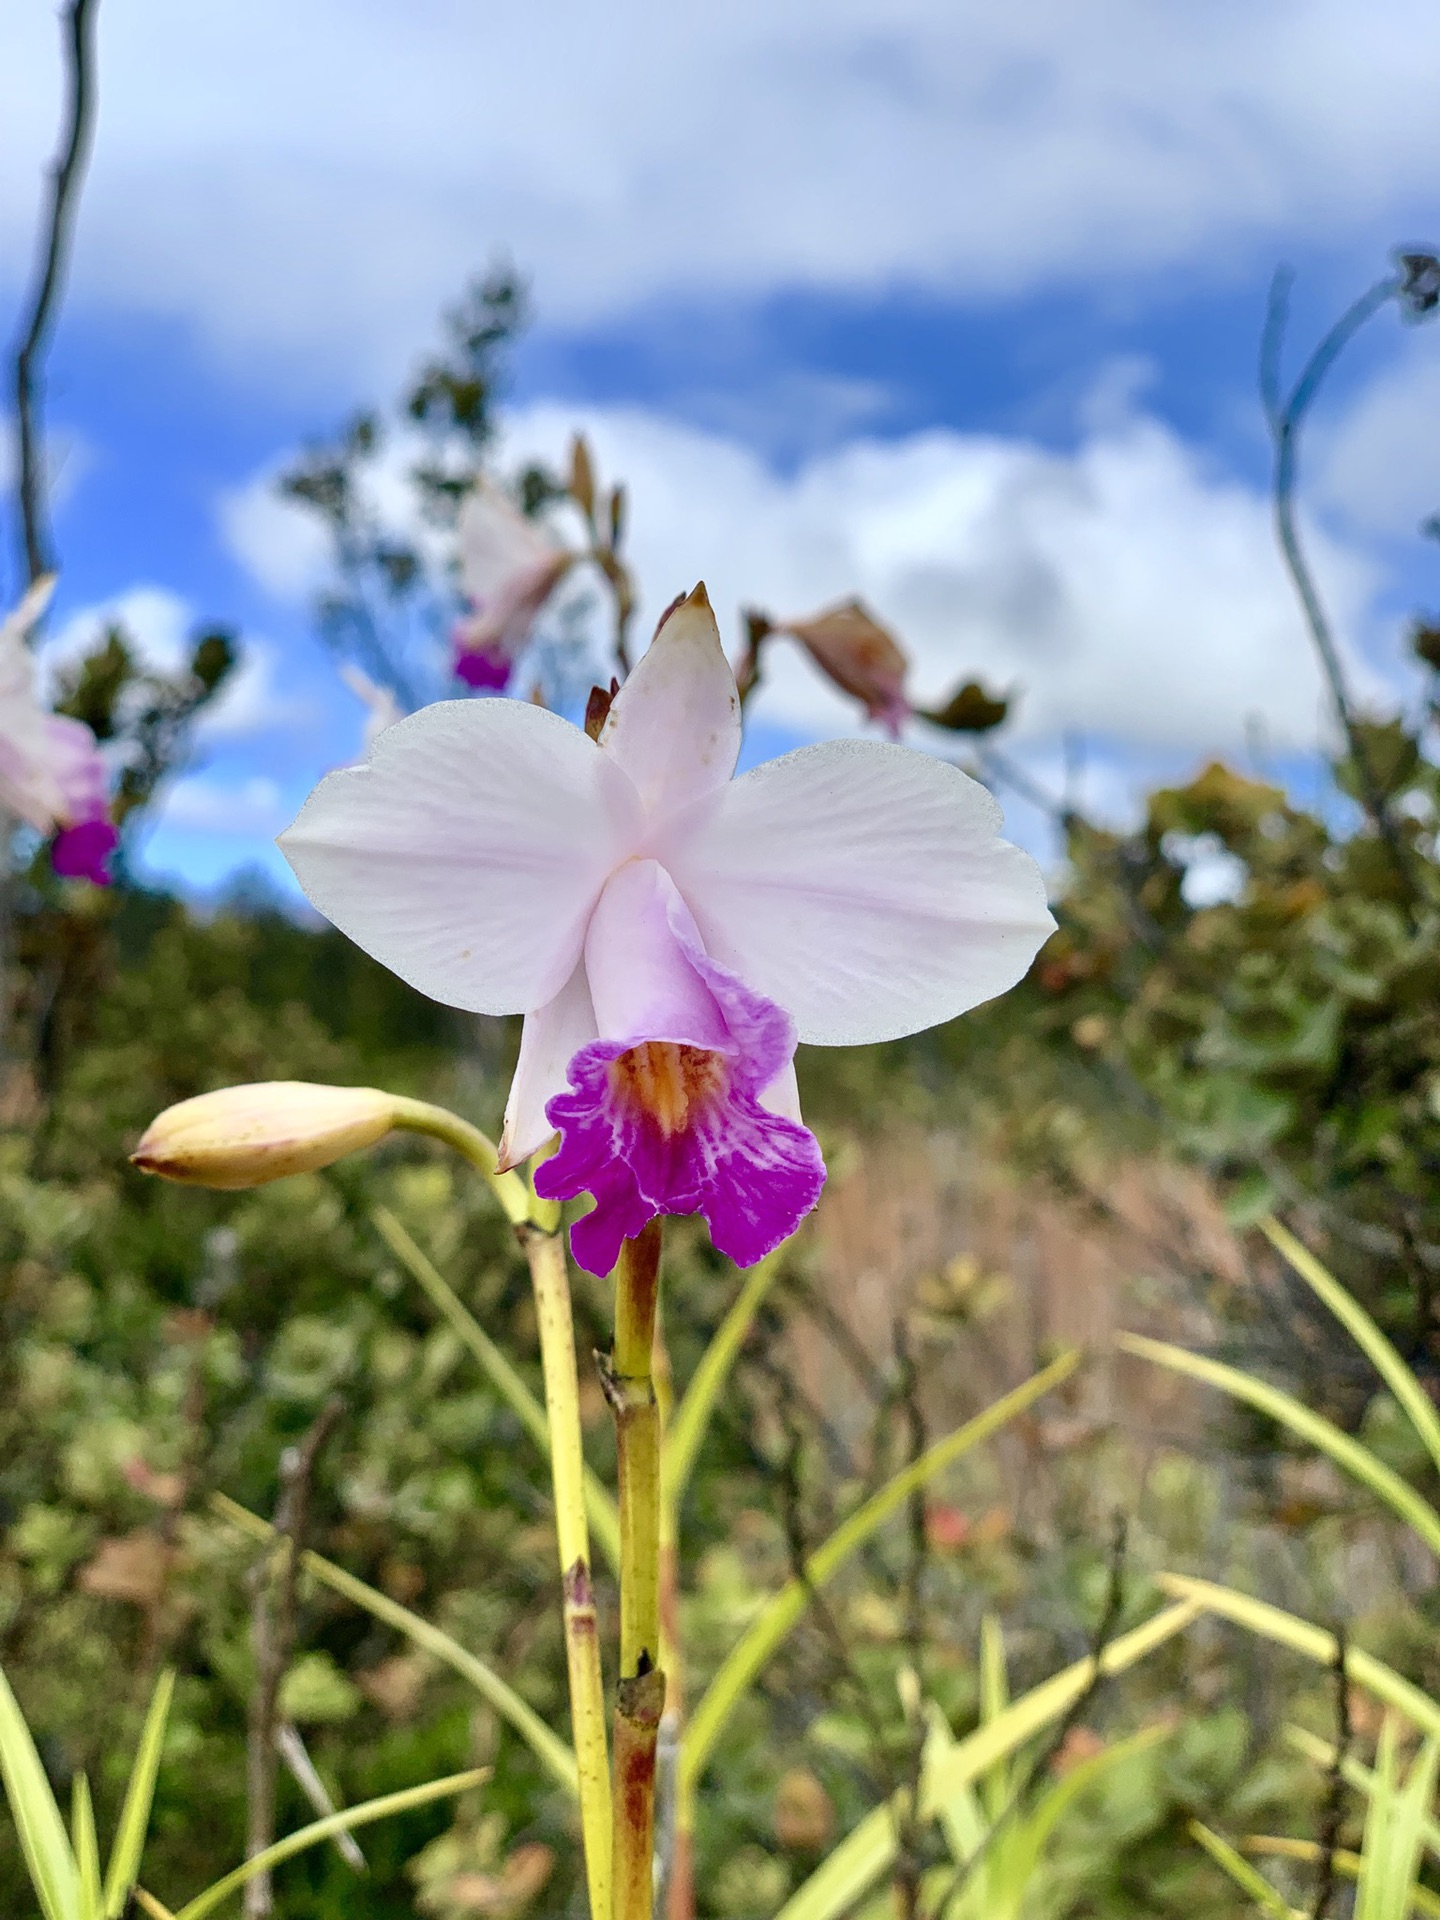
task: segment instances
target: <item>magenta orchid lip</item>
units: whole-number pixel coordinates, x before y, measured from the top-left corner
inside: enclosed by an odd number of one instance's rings
[[[746,1266],[787,1238],[818,1198],[825,1176],[818,1144],[802,1123],[793,1062],[796,1043],[867,1044],[922,1030],[1004,991],[1020,978],[1053,925],[1036,863],[999,836],[1000,808],[982,787],[949,764],[895,744],[850,740],[804,748],[734,778],[741,737],[740,699],[703,586],[673,608],[613,702],[596,741],[551,712],[511,699],[439,702],[381,733],[364,764],[326,777],[280,843],[310,900],[362,947],[433,999],[478,1012],[526,1016],[501,1144],[502,1165],[515,1166],[559,1137],[558,1152],[537,1171],[538,1190],[555,1199],[591,1194],[597,1204],[571,1230],[577,1260],[600,1273],[657,1214],[702,1214],[718,1249]]]

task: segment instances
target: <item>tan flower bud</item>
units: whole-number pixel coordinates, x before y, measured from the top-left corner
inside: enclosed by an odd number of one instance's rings
[[[191,1098],[167,1109],[152,1122],[130,1159],[139,1169],[179,1182],[224,1190],[246,1189],[301,1172],[316,1170],[382,1139],[396,1123],[398,1104],[394,1097],[375,1089],[277,1081],[231,1087]]]

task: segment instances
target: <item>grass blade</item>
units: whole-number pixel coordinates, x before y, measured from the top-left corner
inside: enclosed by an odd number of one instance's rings
[[[772,1255],[750,1270],[734,1303],[711,1339],[665,1432],[662,1462],[663,1498],[675,1509],[682,1500],[716,1401],[760,1307],[782,1268],[779,1255]]]
[[[100,1920],[102,1900],[99,1864],[99,1851],[92,1800],[86,1775],[80,1771],[72,1776],[72,1804],[71,1833],[83,1920]]]
[[[894,1477],[845,1521],[807,1560],[804,1579],[791,1580],[768,1603],[725,1660],[701,1700],[683,1739],[679,1767],[681,1795],[692,1792],[725,1721],[750,1684],[807,1609],[812,1592],[825,1584],[845,1562],[914,1491],[969,1450],[989,1438],[1074,1371],[1082,1355],[1072,1349],[932,1447]]]
[[[399,1220],[384,1207],[375,1207],[370,1217],[383,1239],[477,1361],[485,1375],[528,1432],[547,1462],[551,1451],[549,1424],[544,1406],[499,1346],[493,1342]],[[591,1469],[585,1467],[583,1485],[586,1514],[597,1543],[613,1570],[618,1571],[620,1554],[618,1515],[614,1499]]]
[[[1229,1619],[1255,1633],[1293,1650],[1332,1671],[1339,1653],[1334,1635],[1278,1608],[1220,1584],[1176,1574],[1156,1575],[1157,1584],[1174,1598],[1194,1601],[1201,1609]],[[1389,1666],[1364,1651],[1346,1646],[1345,1671],[1348,1678],[1405,1716],[1423,1733],[1440,1736],[1440,1705]]]
[[[31,1735],[4,1673],[0,1670],[0,1771],[32,1884],[47,1920],[80,1920],[79,1880],[69,1838]]]
[[[572,1795],[578,1795],[578,1770],[573,1752],[499,1675],[445,1632],[311,1550],[303,1551],[298,1559],[302,1570],[410,1639],[463,1676],[530,1747],[554,1779]],[[213,1494],[210,1502],[212,1511],[260,1543],[274,1536],[270,1524],[222,1494]]]
[[[1383,1501],[1424,1540],[1433,1552],[1440,1553],[1440,1514],[1407,1482],[1351,1436],[1286,1393],[1242,1371],[1175,1346],[1128,1333],[1119,1334],[1116,1342],[1124,1351],[1200,1381],[1253,1406],[1316,1447]]]
[[[934,1818],[966,1788],[1061,1715],[1081,1697],[1094,1679],[1094,1662],[1089,1655],[1015,1700],[1004,1712],[957,1743],[936,1742],[932,1750],[937,1756],[922,1782],[921,1818]],[[895,1860],[897,1823],[903,1805],[898,1796],[868,1814],[788,1900],[776,1920],[837,1920]],[[1101,1652],[1098,1665],[1106,1678],[1124,1671],[1191,1624],[1205,1610],[1199,1603],[1189,1601],[1170,1606],[1152,1619],[1115,1640]]]
[[[1318,1861],[1326,1850],[1315,1841],[1283,1836],[1251,1836],[1244,1843],[1245,1851],[1310,1863]],[[1440,1918],[1440,1897],[1420,1884],[1409,1890],[1410,1911],[1423,1916]],[[1359,1880],[1362,1869],[1362,1859],[1352,1851],[1336,1848],[1331,1855],[1336,1870],[1352,1880]]]
[[[1266,1215],[1257,1225],[1296,1273],[1304,1280],[1343,1326],[1374,1365],[1397,1403],[1403,1408],[1439,1471],[1440,1467],[1440,1416],[1412,1370],[1365,1310],[1306,1247],[1272,1216]]]
[[[1281,1897],[1259,1871],[1218,1835],[1197,1821],[1190,1821],[1189,1832],[1238,1887],[1253,1900],[1263,1913],[1275,1920],[1303,1920]]]
[[[269,1871],[296,1855],[341,1833],[464,1791],[488,1781],[492,1771],[489,1767],[471,1770],[364,1802],[301,1828],[245,1862],[183,1906],[175,1916],[175,1920],[199,1920],[258,1873]]]
[[[105,1881],[103,1907],[104,1920],[120,1920],[137,1878],[149,1823],[165,1732],[175,1684],[175,1672],[167,1670],[160,1675],[142,1730],[111,1852]]]
[[[1334,1770],[1338,1750],[1333,1744],[1299,1726],[1287,1725],[1283,1731],[1288,1743],[1326,1772]],[[1346,1783],[1368,1800],[1376,1789],[1377,1781],[1373,1771],[1348,1754],[1341,1762],[1341,1774]],[[1433,1857],[1440,1860],[1440,1822],[1427,1817],[1422,1828],[1424,1844]]]

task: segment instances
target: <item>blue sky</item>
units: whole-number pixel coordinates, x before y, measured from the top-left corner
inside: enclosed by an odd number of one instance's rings
[[[234,623],[250,643],[250,666],[150,839],[151,868],[207,885],[258,859],[318,774],[356,753],[361,713],[312,635],[313,551],[267,481],[300,441],[398,388],[466,277],[503,253],[529,275],[538,320],[518,352],[503,460],[558,451],[575,422],[634,493],[636,563],[650,613],[703,572],[725,620],[746,600],[795,614],[859,590],[911,647],[922,697],[973,671],[1021,691],[1014,751],[1042,777],[1057,777],[1065,737],[1082,740],[1091,803],[1121,812],[1144,782],[1249,751],[1299,780],[1325,719],[1311,660],[1269,541],[1253,362],[1267,280],[1282,258],[1298,269],[1294,336],[1302,343],[1379,270],[1394,241],[1438,238],[1430,94],[1440,22],[1420,5],[1217,4],[1191,16],[1136,0],[735,5],[698,21],[646,1],[501,12],[437,0],[402,11],[358,0],[182,6],[179,0],[104,0],[98,142],[50,384],[63,567],[55,644],[74,647],[105,606],[126,611],[160,658],[200,618]],[[1313,432],[1309,473],[1316,553],[1359,679],[1377,698],[1407,690],[1398,623],[1411,605],[1440,600],[1440,549],[1414,538],[1415,522],[1440,502],[1440,330],[1402,329],[1387,313],[1339,377]],[[48,4],[0,0],[14,59],[0,73],[0,298],[14,311],[56,117],[57,39]],[[760,751],[853,724],[845,710],[786,656],[758,710]]]

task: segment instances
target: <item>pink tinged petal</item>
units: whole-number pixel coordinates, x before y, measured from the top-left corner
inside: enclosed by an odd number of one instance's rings
[[[786,1015],[704,954],[690,913],[663,869],[648,861],[632,861],[612,878],[596,910],[586,942],[586,965],[601,1039],[580,1048],[568,1065],[569,1089],[551,1100],[546,1111],[562,1135],[560,1151],[536,1171],[537,1192],[558,1199],[591,1192],[597,1207],[571,1230],[575,1258],[592,1273],[609,1273],[622,1243],[661,1213],[704,1215],[716,1248],[741,1266],[752,1265],[788,1237],[817,1200],[826,1175],[817,1142],[795,1117],[776,1112],[760,1095],[787,1098],[795,1034]]]
[[[44,750],[61,797],[59,818],[68,825],[99,819],[108,812],[108,776],[93,733],[84,723],[66,716],[47,715],[45,727]]]
[[[430,706],[390,727],[374,742],[365,765],[333,773],[320,783],[279,843],[312,903],[357,943],[417,989],[440,1002],[486,1013],[532,1012],[555,998],[576,968],[594,904],[610,872],[630,855],[641,829],[638,801],[628,780],[581,731],[542,708],[511,701],[451,701]]]
[[[54,872],[60,877],[84,879],[98,886],[107,886],[112,883],[107,863],[118,842],[118,832],[106,818],[89,820],[62,830],[52,844],[50,857]]]
[[[537,575],[570,557],[541,524],[523,514],[501,489],[484,479],[464,498],[457,525],[462,591],[482,606],[501,593],[517,575]]]
[[[546,1115],[547,1103],[566,1089],[568,1063],[580,1049],[596,1039],[597,1031],[583,959],[554,999],[525,1018],[516,1068],[507,1102],[498,1154],[502,1171],[527,1159],[553,1137],[556,1128]]]
[[[741,740],[740,705],[733,673],[725,654],[703,583],[666,615],[648,649],[614,699],[600,737],[601,748],[628,773],[651,813],[669,812],[725,785],[734,771]]]
[[[943,761],[895,745],[844,740],[800,750],[749,772],[656,845],[694,915],[707,951],[792,1015],[801,1041],[833,1045],[878,1042],[937,1025],[1015,985],[1054,926],[1039,869],[1029,856],[998,837],[1001,811],[985,789]]]

